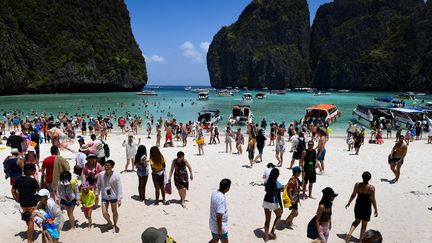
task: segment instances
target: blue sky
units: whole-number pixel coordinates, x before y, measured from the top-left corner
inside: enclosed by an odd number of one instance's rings
[[[130,14],[133,34],[146,58],[146,63],[149,80],[148,85],[209,85],[209,80],[206,63],[206,51],[215,34],[224,26],[229,25],[236,21],[243,9],[252,1],[250,0],[160,0],[155,1],[149,0],[125,0]],[[312,22],[318,7],[322,4],[332,0],[308,0]]]

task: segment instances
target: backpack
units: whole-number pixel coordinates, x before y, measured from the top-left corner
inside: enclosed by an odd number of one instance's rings
[[[296,152],[298,153],[302,153],[306,148],[306,142],[304,138],[302,139],[298,138],[298,144],[297,142]]]
[[[8,158],[7,156],[3,162],[3,165],[4,169],[5,179],[8,179],[10,176],[10,172],[11,172],[9,164],[9,160],[11,156],[8,156]]]
[[[110,157],[110,149],[108,145],[109,144],[107,144],[101,140],[100,140],[103,144],[104,154],[105,152],[105,157],[108,158]]]

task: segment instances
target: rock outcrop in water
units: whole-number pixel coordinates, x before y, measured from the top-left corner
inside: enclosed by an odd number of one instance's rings
[[[306,0],[253,0],[242,12],[237,22],[228,27],[224,27],[215,35],[208,52],[207,63],[211,85],[215,87],[235,86],[256,88],[267,87],[272,88],[295,87],[303,86],[310,81],[309,54],[309,47],[310,27],[308,6]]]
[[[311,43],[311,67],[314,71],[313,86],[320,88],[337,88],[380,90],[422,90],[427,85],[431,90],[431,85],[430,64],[425,58],[429,55],[429,61],[431,54],[430,35],[426,34],[427,28],[431,29],[430,20],[432,15],[428,14],[423,0],[338,0],[322,5],[317,12],[312,28]]]
[[[142,88],[147,82],[147,76],[144,58],[134,38],[131,30],[129,13],[123,0],[106,0],[102,1],[90,0],[59,1],[35,0],[17,1],[9,0],[0,0],[0,94],[17,94],[25,92],[37,93],[42,92],[92,92],[138,90]]]

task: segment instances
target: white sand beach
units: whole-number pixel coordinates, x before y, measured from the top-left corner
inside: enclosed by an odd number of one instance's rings
[[[138,193],[137,188],[138,178],[134,172],[121,174],[124,194],[122,204],[119,210],[119,234],[111,231],[102,233],[100,228],[96,227],[91,231],[81,227],[86,221],[79,207],[73,211],[79,226],[75,231],[61,231],[61,242],[140,242],[141,233],[149,226],[167,228],[169,235],[181,243],[201,243],[210,241],[209,218],[210,194],[216,190],[221,179],[228,178],[232,180],[231,190],[226,194],[229,218],[229,242],[241,243],[263,242],[264,212],[262,206],[265,187],[253,184],[262,182],[262,174],[268,161],[276,164],[273,147],[265,146],[264,151],[264,162],[256,164],[253,168],[245,168],[249,163],[246,153],[239,155],[225,153],[225,144],[213,145],[205,145],[205,156],[197,156],[197,147],[191,137],[186,148],[180,147],[181,142],[174,142],[174,148],[160,148],[170,168],[178,150],[184,152],[193,169],[194,177],[187,195],[186,210],[177,203],[179,197],[177,191],[173,186],[173,194],[166,197],[170,204],[154,206],[151,200],[147,204],[136,200]],[[295,219],[293,229],[276,230],[277,239],[269,242],[311,242],[306,236],[307,224],[316,212],[322,188],[331,186],[339,195],[334,201],[331,233],[329,242],[344,242],[338,235],[345,235],[354,219],[354,201],[348,209],[344,209],[355,183],[361,181],[361,173],[367,170],[372,174],[371,184],[375,185],[379,216],[372,219],[367,228],[379,230],[383,236],[385,242],[432,242],[431,224],[432,188],[428,188],[432,183],[430,174],[432,170],[431,157],[429,151],[432,147],[425,139],[411,143],[402,169],[400,181],[394,185],[386,181],[395,178],[388,165],[387,158],[395,140],[386,140],[382,145],[366,144],[362,147],[358,156],[348,152],[344,137],[331,135],[327,144],[326,171],[325,175],[318,176],[313,192],[316,199],[302,200],[299,209],[299,216]],[[11,199],[9,180],[5,180],[3,170],[0,171],[0,237],[3,242],[24,242],[26,235],[26,224],[20,219],[19,204]],[[114,170],[119,171],[123,170],[126,158],[125,149],[120,145],[127,136],[115,132],[109,135],[108,142],[111,149],[111,157],[116,163]],[[279,179],[282,184],[286,184],[292,172],[287,169],[292,154],[287,152]],[[105,224],[100,208],[93,212],[93,222],[97,225]],[[137,136],[148,149],[155,144],[155,135],[149,140],[142,134]],[[155,199],[153,183],[150,177],[147,183],[146,197]],[[63,149],[60,153],[68,160],[73,168],[75,155]],[[49,155],[50,144],[41,144],[41,160]],[[1,161],[9,154],[10,148],[0,150]],[[290,210],[284,209],[283,220],[288,216]],[[360,227],[352,235],[358,239]],[[78,144],[74,143],[71,147],[78,150]],[[35,242],[42,242],[40,234]]]

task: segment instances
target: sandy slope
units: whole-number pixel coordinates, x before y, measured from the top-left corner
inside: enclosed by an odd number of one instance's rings
[[[227,194],[229,213],[229,232],[230,242],[262,242],[262,228],[264,224],[264,213],[261,207],[265,189],[259,185],[253,186],[250,182],[260,182],[263,170],[268,162],[275,163],[274,148],[266,146],[264,150],[264,163],[257,164],[251,169],[244,166],[248,164],[247,154],[239,155],[225,153],[225,144],[205,146],[205,156],[196,156],[197,148],[190,137],[190,145],[185,148],[179,148],[180,142],[175,143],[176,147],[161,149],[167,161],[171,161],[179,150],[184,151],[193,168],[195,179],[191,182],[188,196],[187,209],[183,209],[176,201],[179,197],[175,188],[173,194],[166,197],[173,203],[169,205],[153,206],[150,202],[146,204],[135,200],[137,193],[137,176],[133,172],[121,174],[124,191],[124,199],[120,210],[119,233],[108,232],[104,233],[97,227],[90,232],[81,228],[74,231],[62,231],[61,242],[77,242],[91,240],[95,242],[139,242],[141,233],[149,226],[166,227],[169,233],[180,243],[208,242],[210,235],[208,226],[210,193],[217,188],[221,178],[230,178],[233,182],[231,189]],[[384,181],[393,177],[386,160],[394,141],[385,140],[383,145],[367,144],[361,149],[359,157],[346,150],[345,140],[341,137],[331,138],[328,144],[326,162],[327,174],[318,177],[314,189],[314,196],[321,197],[320,190],[327,186],[333,187],[339,194],[335,201],[333,212],[333,227],[330,237],[330,242],[342,242],[337,235],[346,233],[354,218],[354,203],[347,211],[344,207],[348,200],[355,182],[359,181],[363,171],[368,170],[373,174],[371,183],[376,186],[379,217],[372,219],[368,227],[380,230],[386,242],[432,242],[432,235],[430,231],[432,211],[427,208],[432,207],[432,189],[427,186],[432,184],[429,173],[432,169],[431,157],[429,152],[432,146],[427,144],[425,140],[415,142],[411,145],[403,167],[400,182],[394,185]],[[0,175],[0,238],[7,242],[22,242],[26,228],[24,222],[20,220],[17,203],[10,199],[10,187],[1,170]],[[309,242],[306,236],[307,223],[315,212],[319,200],[309,199],[301,202],[300,215],[295,219],[293,229],[276,230],[278,238],[275,242]],[[126,135],[111,134],[108,141],[113,159],[117,162],[115,170],[119,171],[124,168],[125,152],[121,144]],[[281,171],[280,181],[285,184],[291,174],[286,161]],[[104,224],[100,209],[93,212],[93,223]],[[147,197],[154,199],[154,190],[153,183],[150,178],[147,185]],[[85,222],[84,216],[78,207],[74,212],[79,225]],[[64,150],[62,154],[73,165],[74,154]],[[49,144],[43,144],[41,148],[42,158],[48,156]],[[155,142],[140,135],[144,144],[149,148]],[[0,159],[2,162],[10,149],[0,150]],[[289,213],[286,209],[282,217],[287,218]],[[285,153],[287,160],[291,157],[291,153]],[[358,237],[359,229],[353,235]],[[78,148],[75,143],[72,148]],[[41,242],[40,236],[36,241]]]

